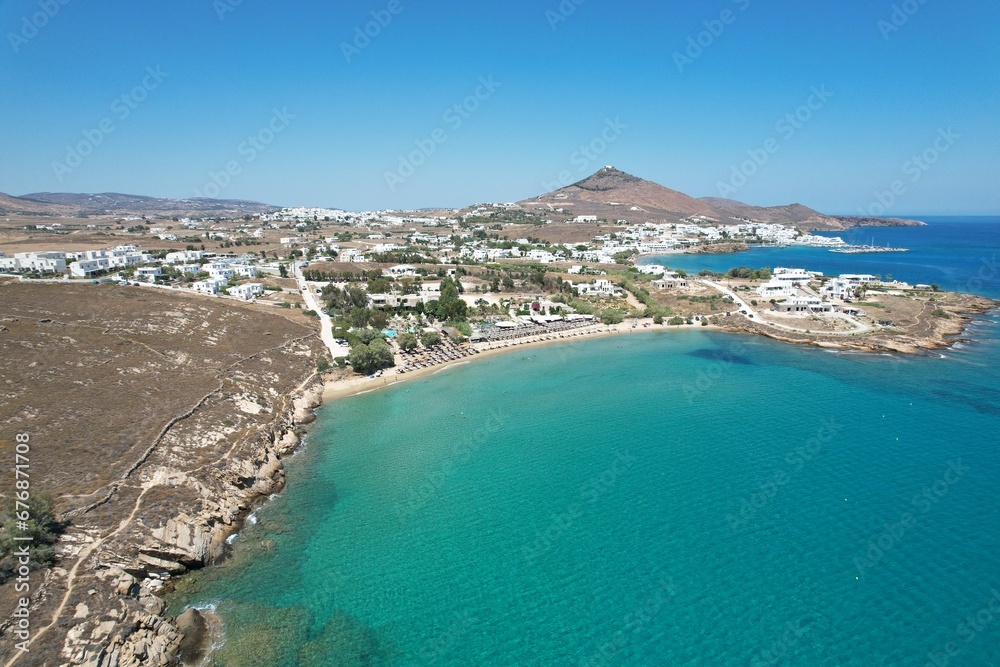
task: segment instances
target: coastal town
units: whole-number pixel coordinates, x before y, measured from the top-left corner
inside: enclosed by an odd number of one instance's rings
[[[889,276],[862,274],[825,275],[805,268],[734,266],[729,272],[692,275],[669,268],[671,255],[728,252],[753,247],[805,246],[838,250],[853,247],[839,236],[814,234],[791,225],[732,216],[726,221],[695,215],[674,223],[614,221],[586,215],[575,216],[556,206],[550,219],[520,204],[480,204],[467,209],[430,212],[362,211],[299,207],[237,217],[151,219],[128,217],[83,224],[73,221],[23,226],[22,252],[0,253],[0,273],[23,280],[168,290],[296,310],[319,321],[330,354],[329,365],[368,376],[389,371],[396,376],[500,347],[602,332],[668,327],[751,327],[774,337],[789,333],[807,335],[823,345],[853,347],[870,344],[866,334],[897,334],[906,329],[883,299],[928,303],[945,299],[936,285],[909,284]],[[76,248],[80,237],[113,236],[118,243],[105,247]],[[942,307],[929,309],[943,320],[952,318]],[[450,347],[446,355],[433,348],[443,342]],[[72,239],[73,246],[58,247],[63,239]],[[43,240],[45,249],[26,249]]]
[[[628,219],[575,212],[570,204],[523,203],[482,204],[459,210],[350,212],[321,208],[247,210],[223,215],[155,214],[4,215],[0,220],[0,343],[4,352],[5,406],[31,401],[31,411],[6,414],[5,419],[32,424],[32,439],[53,445],[33,452],[32,469],[60,494],[44,497],[50,520],[39,526],[33,566],[50,574],[32,590],[33,650],[68,665],[169,664],[176,656],[197,665],[217,641],[210,609],[170,615],[163,596],[188,580],[190,573],[223,558],[249,515],[284,485],[283,459],[297,450],[320,403],[417,380],[455,365],[495,358],[530,359],[535,348],[596,338],[729,332],[839,350],[919,354],[952,346],[973,316],[996,306],[993,301],[882,273],[822,273],[809,266],[743,266],[741,251],[803,245],[817,252],[855,247],[838,232],[812,233],[807,224],[693,212],[671,220],[627,207]],[[687,272],[671,264],[703,253],[731,257],[729,270]],[[72,429],[37,415],[64,413],[65,391],[104,408],[74,412]],[[1,634],[19,601],[0,585]],[[81,461],[70,470],[62,464],[66,455]],[[79,438],[80,430],[115,438]]]

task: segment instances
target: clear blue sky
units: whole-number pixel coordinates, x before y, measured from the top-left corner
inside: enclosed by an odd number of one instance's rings
[[[890,33],[894,1],[718,0],[711,2],[564,0],[575,11],[559,14],[559,0],[480,2],[397,0],[400,10],[368,45],[346,58],[342,47],[390,1],[269,3],[260,0],[173,0],[159,3],[62,0],[0,0],[0,138],[0,191],[18,195],[40,191],[117,192],[192,198],[232,161],[237,169],[217,196],[260,200],[283,205],[320,205],[355,209],[459,206],[482,201],[514,201],[537,194],[564,175],[575,181],[607,164],[695,196],[716,196],[751,150],[779,147],[731,196],[761,206],[800,202],[829,213],[856,213],[900,181],[888,214],[1000,214],[1000,39],[1000,5],[971,0],[909,0],[916,12]],[[834,93],[793,132],[775,123],[807,101],[813,86]],[[700,35],[706,47],[680,70],[674,57],[727,9],[730,22],[718,36]],[[420,139],[436,148],[402,182],[386,183]],[[926,170],[906,162],[933,146],[941,128],[957,134]],[[576,151],[600,137],[609,119],[625,124],[597,156]],[[447,110],[477,92],[484,98],[466,118]],[[145,83],[142,102],[114,101]],[[87,155],[73,160],[66,147],[82,144]],[[501,84],[491,92],[479,83],[481,76]],[[148,75],[147,67],[167,74],[161,81]],[[101,124],[114,130],[96,141]],[[244,143],[253,134],[262,150]],[[52,16],[37,15],[48,2]],[[295,116],[275,119],[275,109]]]

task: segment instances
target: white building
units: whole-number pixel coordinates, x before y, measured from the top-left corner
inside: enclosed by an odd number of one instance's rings
[[[165,262],[171,264],[181,264],[198,262],[203,258],[204,254],[202,251],[181,251],[177,252],[168,253],[165,258]]]
[[[779,267],[773,270],[772,275],[771,282],[779,282],[799,286],[807,285],[813,278],[813,274],[802,269],[792,269]]]
[[[838,278],[830,280],[820,291],[822,296],[833,299],[840,299],[840,300],[853,298],[854,294],[855,286],[847,281]]]
[[[254,298],[261,296],[264,292],[263,285],[258,283],[248,283],[236,286],[228,289],[228,294],[248,301]]]
[[[156,281],[154,280],[162,275],[162,271],[160,267],[141,267],[136,270],[135,275],[137,280],[151,283]]]
[[[254,266],[238,265],[234,265],[230,267],[238,277],[255,278],[260,274],[258,268]]]
[[[65,254],[60,252],[29,252],[25,253],[16,253],[13,258],[1,258],[0,265],[4,270],[12,272],[53,273],[64,273],[67,267]]]
[[[792,296],[781,302],[775,304],[775,309],[780,312],[806,313],[807,312],[827,312],[832,311],[832,305],[823,303],[821,299],[816,297],[806,297]]]
[[[772,279],[770,282],[763,284],[757,288],[756,293],[760,296],[766,298],[772,298],[780,296],[790,296],[796,293],[796,285],[789,281],[779,281]]]
[[[412,277],[417,275],[415,267],[408,265],[398,265],[387,268],[383,271],[383,275],[387,277]]]
[[[236,273],[232,268],[225,267],[227,268],[213,269],[208,272],[211,279],[220,280],[227,282],[235,277]]]
[[[610,280],[603,279],[599,279],[590,284],[584,283],[574,285],[580,295],[595,296],[622,296],[623,292],[621,288],[616,287]]]
[[[839,279],[855,286],[868,284],[875,281],[875,276],[868,274],[840,274]]]
[[[666,289],[683,288],[688,286],[688,282],[687,280],[676,275],[657,280],[651,281],[651,286],[655,289]]]
[[[191,286],[194,290],[201,293],[214,295],[219,293],[226,285],[226,281],[222,281],[213,279],[209,279],[191,284]]]

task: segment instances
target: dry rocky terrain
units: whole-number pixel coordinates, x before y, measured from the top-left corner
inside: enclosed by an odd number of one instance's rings
[[[60,516],[70,522],[57,547],[56,566],[32,573],[32,649],[14,665],[163,665],[179,650],[183,633],[197,635],[167,616],[157,592],[170,577],[211,562],[224,554],[225,540],[254,505],[284,484],[281,458],[297,446],[300,426],[310,421],[322,391],[315,364],[324,352],[315,321],[296,310],[251,306],[158,289],[85,284],[33,284],[8,281],[0,284],[0,460],[13,462],[15,434],[30,433],[32,493],[51,492]],[[5,665],[15,652],[7,620],[16,603],[11,581],[0,587],[0,655]],[[0,492],[8,502],[14,479],[10,474],[0,480]]]

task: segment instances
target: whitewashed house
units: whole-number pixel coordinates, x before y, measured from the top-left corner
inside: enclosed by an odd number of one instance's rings
[[[151,283],[155,282],[155,278],[162,276],[162,269],[159,267],[140,267],[136,269],[135,274],[137,280]]]
[[[202,266],[199,264],[185,264],[178,267],[178,270],[187,275],[198,275],[202,270]]]
[[[165,262],[171,264],[181,264],[198,262],[203,258],[204,254],[202,251],[181,251],[177,252],[168,253],[165,258]]]
[[[260,296],[264,293],[263,285],[258,283],[248,283],[232,287],[227,290],[229,295],[237,297],[248,301]]]
[[[258,268],[254,266],[240,265],[235,265],[230,267],[234,271],[237,276],[248,278],[256,278],[259,274]]]
[[[603,279],[599,279],[591,283],[582,283],[574,285],[580,295],[593,296],[622,296],[623,292],[621,288],[616,287],[610,280]]]
[[[200,293],[214,295],[219,293],[226,285],[227,281],[218,280],[210,278],[206,280],[197,282],[191,285],[192,289]]]
[[[781,296],[791,296],[795,294],[796,290],[796,286],[790,281],[777,281],[773,279],[769,282],[761,285],[757,288],[756,293],[760,296],[766,298],[773,298]]]

